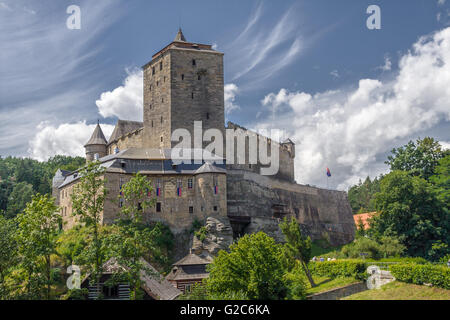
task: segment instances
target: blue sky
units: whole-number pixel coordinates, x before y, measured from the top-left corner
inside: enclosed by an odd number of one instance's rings
[[[173,40],[180,25],[188,41],[213,44],[224,53],[227,119],[251,128],[281,127],[297,144],[296,176],[298,182],[322,186],[326,184],[324,167],[330,167],[333,175],[329,184],[334,188],[344,189],[368,175],[375,176],[387,170],[383,162],[389,150],[412,139],[431,134],[448,146],[450,139],[450,94],[444,84],[450,72],[446,43],[450,24],[450,0],[392,0],[236,1],[232,0],[154,1],[134,0],[130,1],[0,0],[0,155],[28,156],[41,160],[58,153],[74,155],[83,153],[82,146],[99,118],[107,135],[118,117],[139,120],[142,106],[140,66],[148,62],[153,54]],[[67,30],[66,25],[66,8],[73,4],[81,6],[81,30]],[[377,4],[381,9],[381,30],[370,30],[366,28],[367,6]],[[442,62],[434,71],[435,58]],[[426,70],[437,74],[430,78]]]

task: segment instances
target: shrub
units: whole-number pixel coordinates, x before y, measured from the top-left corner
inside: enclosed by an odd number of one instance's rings
[[[353,277],[361,280],[366,278],[366,263],[362,260],[335,260],[337,261],[311,262],[310,262],[309,266],[312,273],[319,276],[325,276],[333,278],[342,277]]]
[[[430,283],[435,286],[446,289],[450,289],[450,268],[440,265],[425,264],[423,265],[409,263],[407,264],[399,264],[391,265],[389,269],[394,277],[399,281],[421,285],[425,283]]]
[[[375,241],[365,237],[362,237],[357,239],[353,242],[343,247],[341,251],[346,257],[351,258],[359,258],[361,253],[366,253],[368,258],[377,259],[381,257],[380,249],[380,245]]]

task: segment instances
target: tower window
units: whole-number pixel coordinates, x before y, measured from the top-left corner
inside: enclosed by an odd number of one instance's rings
[[[156,85],[159,86],[159,81],[158,82],[157,80]]]
[[[150,92],[152,89],[152,85],[150,85],[149,88]]]
[[[162,203],[158,202],[156,204],[156,212],[161,212],[161,204]]]
[[[201,80],[201,76],[199,74],[198,76],[198,80]]]
[[[166,81],[166,77],[164,75],[164,83]]]
[[[160,121],[161,119],[161,123],[163,123],[163,118],[162,115]]]
[[[193,187],[193,179],[188,179],[188,189],[192,189]]]
[[[206,119],[209,119],[209,113],[206,113]]]
[[[218,209],[217,205],[216,207],[215,205],[213,208],[214,211],[217,211]]]
[[[163,137],[161,135],[161,142],[163,142]]]
[[[194,99],[194,93],[192,91],[191,98]]]
[[[160,70],[164,69],[163,68],[163,64],[164,63],[160,62]]]
[[[194,207],[193,206],[189,206],[189,212],[190,214],[194,213]]]
[[[161,102],[164,103],[164,98],[163,99],[162,97]]]
[[[151,127],[155,126],[154,125],[153,120],[151,120]]]
[[[196,61],[194,58],[192,61],[192,65],[195,66],[196,65]]]
[[[152,67],[152,75],[156,74],[155,73],[155,67]]]
[[[184,80],[184,74],[182,74],[181,77],[182,80]]]

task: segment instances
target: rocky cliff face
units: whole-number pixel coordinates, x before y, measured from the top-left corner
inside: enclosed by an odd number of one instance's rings
[[[215,256],[221,250],[228,250],[228,248],[233,242],[233,234],[231,226],[229,221],[227,218],[219,217],[208,217],[205,225],[206,229],[205,238],[203,241],[194,236],[192,246],[192,252],[198,254],[198,255],[206,253],[210,255]]]
[[[306,233],[314,240],[325,239],[333,246],[344,244],[350,242],[354,239],[355,227],[351,209],[345,192],[315,188],[279,180],[251,172],[240,170],[227,170],[227,196],[228,216],[232,223],[235,234],[254,233],[262,230],[279,241],[285,240],[278,226],[284,217],[295,217]]]

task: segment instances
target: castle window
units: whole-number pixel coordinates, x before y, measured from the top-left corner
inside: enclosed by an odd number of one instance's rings
[[[163,68],[163,64],[164,63],[160,62],[160,70],[164,69]]]
[[[194,207],[193,206],[189,206],[189,213],[192,214],[194,213]]]
[[[152,89],[152,85],[149,86],[149,91],[153,90]]]
[[[192,189],[193,187],[193,179],[188,179],[188,189]]]
[[[206,119],[209,119],[209,113],[206,113]]]
[[[181,77],[182,80],[184,80],[184,74],[182,74]]]
[[[158,202],[156,204],[156,212],[161,212],[161,204],[162,203]]]
[[[151,127],[155,126],[154,125],[153,120],[151,120]]]
[[[192,61],[192,65],[195,66],[196,65],[196,61],[194,58]]]
[[[194,99],[194,93],[192,91],[191,98]]]
[[[164,83],[166,81],[166,77],[164,75]]]
[[[201,76],[199,74],[198,76],[198,80],[201,80]]]
[[[158,82],[157,80],[156,85],[159,86],[159,81]]]
[[[216,206],[214,206],[213,209],[214,211],[218,211],[218,207]]]
[[[163,142],[163,137],[161,135],[161,142]]]
[[[155,73],[155,67],[152,67],[152,75],[156,74]]]
[[[163,122],[163,117],[161,115],[161,119],[160,120],[162,124]]]
[[[164,98],[163,99],[162,97],[161,102],[164,103]]]

